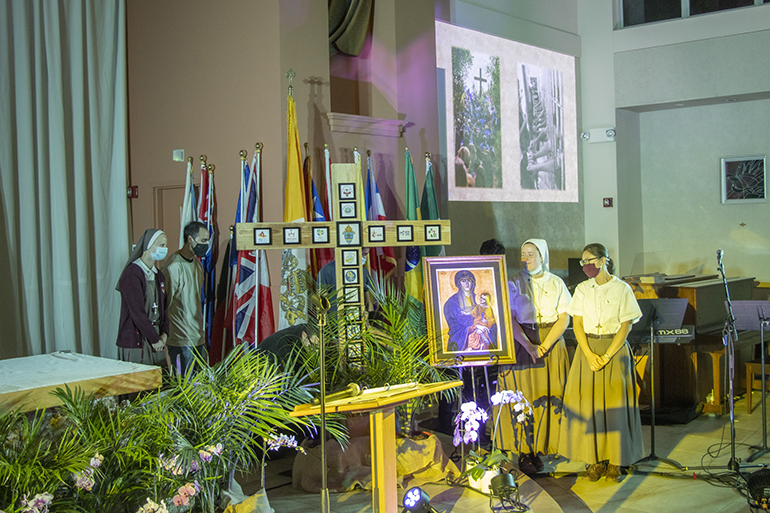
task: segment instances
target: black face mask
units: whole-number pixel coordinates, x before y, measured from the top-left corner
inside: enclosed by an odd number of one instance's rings
[[[193,247],[192,250],[195,256],[201,258],[205,256],[208,251],[208,244],[198,243],[196,240],[196,246]]]

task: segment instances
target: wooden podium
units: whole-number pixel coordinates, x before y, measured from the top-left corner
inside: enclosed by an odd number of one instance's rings
[[[326,413],[369,413],[370,421],[370,435],[372,470],[372,504],[374,513],[397,513],[398,509],[397,493],[395,407],[413,398],[440,392],[463,385],[461,380],[428,384],[411,383],[365,390],[362,395],[326,402],[325,407]],[[290,415],[296,417],[321,414],[320,405],[303,404],[296,407]]]

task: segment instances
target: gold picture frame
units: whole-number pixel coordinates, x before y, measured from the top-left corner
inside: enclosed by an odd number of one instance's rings
[[[505,255],[484,255],[461,257],[428,257],[423,259],[427,321],[429,337],[431,365],[469,366],[495,364],[515,364],[515,350],[511,320]]]

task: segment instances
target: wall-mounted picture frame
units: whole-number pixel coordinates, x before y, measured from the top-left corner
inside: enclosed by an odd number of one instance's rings
[[[766,157],[762,155],[740,157],[730,157],[722,158],[720,162],[721,202],[725,204],[746,203],[756,203],[765,202],[767,197],[766,184]]]
[[[425,282],[425,294],[430,350],[431,365],[465,366],[515,363],[515,350],[511,320],[505,258],[503,254],[465,257],[428,257],[423,259]]]

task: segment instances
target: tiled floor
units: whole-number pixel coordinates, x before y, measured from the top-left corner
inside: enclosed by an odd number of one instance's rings
[[[681,471],[663,463],[643,463],[619,485],[602,480],[593,483],[580,479],[579,474],[584,468],[584,463],[548,459],[543,473],[532,479],[524,477],[519,482],[522,501],[536,513],[565,512],[635,513],[648,512],[750,512],[746,498],[733,488],[720,483],[709,482],[707,471],[690,468],[703,465],[717,466],[709,471],[718,474],[729,474],[724,469],[730,459],[730,432],[729,415],[718,417],[702,415],[688,424],[656,426],[656,456],[670,458],[689,469]],[[267,470],[267,496],[276,513],[302,513],[320,510],[320,496],[294,489],[291,482],[292,454],[268,463]],[[431,497],[431,505],[440,513],[477,513],[490,511],[488,497],[467,488],[435,484],[422,487]],[[736,400],[736,458],[744,460],[753,452],[749,446],[762,443],[760,392],[756,391],[753,397],[755,408],[751,415],[746,413],[745,399]],[[329,510],[336,513],[354,513],[371,511],[371,492],[356,491],[347,493],[331,493]],[[646,454],[650,452],[650,426],[644,426]],[[243,491],[254,492],[256,482],[246,478]],[[758,459],[755,464],[770,465],[770,453]],[[405,490],[398,489],[399,511]],[[746,468],[741,470],[746,476],[758,468]]]

